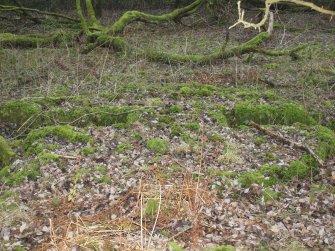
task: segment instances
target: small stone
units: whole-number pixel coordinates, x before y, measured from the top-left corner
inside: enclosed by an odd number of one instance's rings
[[[43,226],[42,231],[48,233],[49,231],[49,227],[45,226]]]

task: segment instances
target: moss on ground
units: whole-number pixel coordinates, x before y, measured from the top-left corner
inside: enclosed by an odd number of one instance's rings
[[[303,161],[292,161],[289,166],[283,173],[283,180],[287,180],[286,181],[290,180],[295,177],[295,178],[299,179],[303,179],[309,175],[311,171],[311,167],[310,169]]]
[[[182,107],[177,105],[174,105],[170,107],[169,110],[171,113],[179,113],[184,109]]]
[[[90,107],[78,108],[67,110],[62,109],[64,108],[55,107],[47,112],[45,116],[47,118],[52,118],[52,120],[45,120],[45,125],[53,125],[55,121],[63,123],[69,123],[77,126],[84,127],[89,125],[102,126],[108,126],[120,123],[128,123],[137,120],[136,112],[135,114],[130,111],[139,107],[131,107],[127,106],[123,107],[105,106],[100,106],[98,107]]]
[[[157,138],[153,138],[155,139],[151,139],[146,142],[146,147],[151,151],[155,153],[161,154],[165,154],[169,149],[169,145],[167,141]]]
[[[263,136],[255,136],[254,139],[254,144],[258,146],[259,146],[266,143],[267,141],[265,137]]]
[[[182,135],[183,131],[183,129],[179,123],[174,123],[170,126],[171,136],[178,136]]]
[[[178,86],[179,90],[178,95],[182,97],[195,97],[193,96],[202,97],[209,97],[214,95],[214,91],[218,88],[214,86],[206,84],[207,85],[202,85],[194,83],[195,84],[183,84]]]
[[[15,100],[13,101],[9,101],[5,103],[0,106],[0,121],[4,122],[5,123],[11,123],[20,126],[30,118],[35,116],[40,113],[41,113],[42,109],[41,109],[40,105],[31,102]],[[35,118],[33,121],[37,120]]]
[[[213,135],[209,135],[208,138],[209,141],[218,142],[223,142],[224,140],[224,139],[223,135],[219,134],[211,134]]]
[[[0,170],[0,179],[2,183],[9,185],[17,185],[23,182],[27,179],[30,180],[34,180],[39,176],[40,176],[39,164],[38,160],[35,160],[22,167],[19,169],[12,169],[8,166]]]
[[[208,115],[217,123],[221,126],[228,127],[228,120],[225,114],[226,114],[226,108],[225,106],[217,105],[219,106],[215,106],[210,109],[211,110]]]
[[[174,242],[169,242],[167,245],[169,250],[176,251],[184,251],[184,250],[178,243]]]
[[[128,142],[123,142],[125,143],[121,143],[117,145],[116,150],[119,153],[123,153],[131,149],[132,149],[132,144]]]
[[[200,249],[203,251],[234,251],[236,250],[235,247],[234,247],[230,245],[224,245],[220,246],[215,246],[204,249]],[[185,249],[181,247],[178,243],[174,242],[169,242],[167,245],[169,250],[176,251],[184,251]]]
[[[191,131],[198,131],[200,128],[200,124],[195,122],[188,122],[190,123],[186,123],[184,126],[185,128]]]
[[[259,170],[252,172],[246,172],[241,174],[238,179],[242,187],[249,187],[253,184],[257,184],[262,185],[265,187],[269,187],[276,184],[281,182],[285,182],[289,181],[293,179],[303,179],[307,177],[310,173],[312,167],[308,166],[304,161],[292,161],[287,168],[280,166],[265,165],[260,167]]]
[[[312,127],[300,124],[298,124],[297,127],[300,131],[303,130],[302,134],[304,137],[316,139],[315,149],[315,153],[322,159],[325,160],[334,156],[335,156],[335,132],[331,129],[321,125],[317,125]],[[317,164],[313,158],[308,157],[305,155],[302,157],[304,158],[304,162],[311,166],[315,166],[315,167],[319,166]],[[296,128],[293,128],[292,132],[296,132]]]
[[[287,104],[280,104],[276,105],[262,104],[256,105],[252,103],[248,102],[240,102],[235,105],[234,114],[235,120],[237,124],[242,124],[252,120],[253,121],[260,124],[270,124],[291,125],[298,122],[303,124],[310,125],[314,125],[317,123],[313,117],[300,105],[291,103]]]
[[[238,173],[237,173],[233,171],[227,171],[211,168],[213,169],[208,169],[206,173],[211,176],[216,176],[224,178],[234,178],[238,176]]]
[[[89,147],[85,147],[80,150],[80,152],[84,154],[86,156],[94,154],[97,150],[97,149],[96,147],[88,146]]]
[[[11,159],[15,154],[5,139],[0,135],[0,169],[5,166],[9,165]]]
[[[67,125],[63,126],[49,126],[39,129],[32,130],[27,136],[23,143],[24,149],[27,154],[38,153],[41,149],[37,146],[39,146],[38,143],[44,139],[49,135],[51,135],[55,137],[65,139],[72,143],[76,143],[81,142],[87,143],[90,139],[87,135],[81,132],[77,131],[75,131],[74,127]]]
[[[159,206],[159,200],[155,199],[149,199],[146,204],[145,213],[146,216],[150,218],[154,218],[156,216]]]
[[[0,199],[0,211],[3,211],[10,210],[17,207],[17,204],[12,202],[16,201],[17,195],[16,193],[9,190],[5,190],[1,192]]]
[[[315,129],[315,135],[318,141],[318,146],[316,150],[316,154],[322,159],[324,160],[328,158],[330,157],[328,156],[335,156],[335,132],[332,130],[326,127],[322,126],[316,126]]]
[[[59,155],[51,153],[49,153],[45,151],[44,151],[40,153],[37,158],[38,159],[40,164],[43,165],[47,164],[48,163],[58,161],[60,159]]]
[[[209,251],[234,251],[236,250],[235,247],[234,247],[230,245],[225,245],[223,246],[212,247],[205,250]]]
[[[18,128],[28,120],[27,126],[31,128],[36,128],[42,126],[48,126],[58,124],[69,124],[82,127],[90,125],[101,126],[107,126],[122,123],[126,124],[138,120],[138,113],[131,111],[141,109],[136,106],[102,106],[92,107],[90,101],[83,97],[84,98],[78,100],[78,97],[65,96],[63,97],[50,97],[38,99],[34,99],[31,101],[18,101],[20,100],[8,101],[0,106],[0,121],[3,123],[10,123]],[[60,105],[67,101],[71,103],[72,108],[65,108]]]
[[[104,175],[101,177],[94,177],[94,180],[98,183],[110,183],[112,180],[112,178],[108,176]]]
[[[280,193],[276,192],[270,188],[266,188],[262,190],[262,194],[261,195],[265,203],[266,202],[270,202],[274,200],[276,200],[280,197]]]

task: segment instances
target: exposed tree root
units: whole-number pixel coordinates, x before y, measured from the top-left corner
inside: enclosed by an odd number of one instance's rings
[[[307,152],[309,154],[316,160],[321,167],[325,167],[325,162],[318,156],[316,154],[310,147],[293,141],[284,137],[283,136],[265,128],[258,124],[253,121],[251,121],[250,120],[249,125],[255,128],[260,131],[269,136],[277,139],[284,143],[292,146],[298,149],[300,149]]]
[[[19,35],[7,33],[0,34],[0,46],[4,48],[26,48],[47,47],[54,46],[61,47],[68,44],[73,42],[74,39],[78,34],[71,32],[58,31],[48,35],[35,34]]]
[[[179,22],[182,18],[190,15],[197,11],[204,2],[204,0],[196,0],[188,6],[178,9],[166,14],[160,15],[153,15],[137,11],[128,11],[122,15],[120,19],[114,23],[108,31],[109,34],[117,34],[122,32],[127,25],[133,22],[137,21],[155,23],[168,22],[170,21]]]
[[[295,47],[291,49],[281,50],[267,50],[259,48],[260,45],[270,38],[270,34],[266,32],[260,33],[250,40],[237,46],[227,49],[224,47],[217,51],[208,55],[187,55],[171,54],[164,52],[157,51],[151,50],[146,50],[145,54],[149,59],[166,63],[172,63],[170,64],[179,63],[187,63],[187,62],[203,64],[212,63],[219,60],[226,59],[232,57],[236,55],[241,55],[249,53],[259,53],[264,54],[270,56],[278,56],[289,55],[293,57],[293,58],[297,58],[296,52],[306,47],[306,45]]]
[[[97,20],[92,2],[92,0],[85,0],[85,5],[87,12],[87,18],[85,17],[80,0],[76,0],[76,6],[77,12],[80,22],[80,29],[86,38],[86,45],[82,52],[87,53],[93,50],[97,47],[108,47],[118,51],[125,51],[128,47],[126,40],[119,35],[124,30],[126,26],[136,21],[153,23],[170,22],[178,22],[184,17],[194,13],[204,4],[206,0],[195,0],[190,4],[182,8],[177,9],[169,13],[161,15],[152,15],[137,11],[129,11],[123,14],[114,24],[109,27],[101,25]],[[216,51],[208,55],[186,55],[172,54],[148,49],[140,53],[149,59],[166,63],[184,63],[189,62],[203,64],[211,63],[220,60],[249,53],[259,53],[271,56],[275,56],[290,55],[294,60],[298,57],[296,52],[306,47],[304,46],[298,46],[292,49],[278,50],[269,50],[260,48],[261,44],[268,40],[271,34],[271,28],[270,31],[260,33],[248,41],[232,48],[226,48],[226,44]],[[10,47],[27,48],[36,47],[59,46],[63,44],[68,44],[73,41],[75,36],[73,32],[56,32],[50,35],[26,35],[0,34],[0,42],[3,47]],[[26,13],[35,12],[39,14],[49,15],[66,19],[77,22],[77,20],[61,14],[45,12],[20,6],[8,6],[0,5],[0,10],[13,11],[18,11],[22,13]]]

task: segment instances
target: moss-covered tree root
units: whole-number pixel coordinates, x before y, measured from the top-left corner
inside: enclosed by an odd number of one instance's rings
[[[197,0],[185,7],[177,9],[169,13],[161,15],[153,15],[137,11],[128,11],[122,15],[120,19],[118,20],[109,28],[108,33],[109,34],[113,35],[121,33],[127,25],[133,22],[137,21],[153,23],[169,22],[173,21],[176,22],[180,21],[184,17],[189,16],[199,9],[199,8],[204,2],[204,0]]]
[[[193,14],[204,4],[205,0],[195,0],[190,4],[184,7],[162,15],[153,15],[137,11],[129,11],[125,13],[113,24],[110,27],[102,25],[97,20],[92,2],[92,0],[85,0],[85,4],[88,18],[86,18],[81,4],[81,0],[76,0],[76,8],[80,23],[80,30],[86,37],[86,45],[82,52],[87,53],[98,47],[108,47],[118,51],[125,51],[128,47],[126,40],[120,36],[126,26],[136,21],[156,23],[176,21],[177,22],[184,17]],[[243,54],[250,53],[260,53],[271,56],[276,56],[289,55],[293,58],[297,58],[296,52],[304,48],[304,46],[299,46],[291,49],[281,50],[268,50],[260,48],[260,45],[270,37],[270,33],[263,32],[246,42],[234,47],[228,49],[224,45],[218,50],[208,55],[187,55],[171,54],[164,52],[156,51],[148,49],[140,53],[150,59],[156,61],[167,63],[184,63],[188,62],[205,64]],[[50,35],[26,35],[0,34],[0,44],[4,47],[15,47],[24,48],[35,47],[58,46],[65,44],[68,45],[78,34],[71,32],[58,31]],[[13,9],[22,8],[13,6]],[[12,6],[6,6],[7,10]]]
[[[229,58],[237,55],[241,55],[249,53],[261,53],[270,56],[278,56],[289,55],[296,59],[296,52],[306,47],[304,46],[299,46],[291,49],[281,50],[267,50],[259,48],[260,45],[269,39],[270,34],[266,32],[262,32],[248,41],[237,46],[227,49],[224,47],[220,48],[219,50],[208,55],[187,55],[171,54],[164,52],[147,49],[144,53],[148,58],[152,60],[170,64],[179,63],[187,63],[187,62],[203,64],[212,63],[216,61]]]
[[[37,34],[15,35],[16,34],[6,33],[0,34],[0,46],[4,48],[28,48],[45,47],[49,47],[53,46],[56,47],[60,47],[71,44],[74,40],[74,38],[79,35],[74,32],[67,32],[60,30],[48,35]]]

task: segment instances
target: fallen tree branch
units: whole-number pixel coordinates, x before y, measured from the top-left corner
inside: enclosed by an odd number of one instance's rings
[[[166,22],[173,21],[178,23],[182,17],[188,16],[192,14],[199,9],[199,8],[204,2],[204,0],[197,0],[192,3],[182,8],[178,9],[166,14],[160,15],[153,15],[138,11],[127,11],[112,25],[108,31],[108,34],[113,35],[121,33],[127,25],[131,23],[136,21],[156,23]]]
[[[241,1],[238,1],[238,9],[239,17],[237,22],[228,28],[230,29],[238,25],[238,24],[242,24],[245,28],[253,28],[258,29],[260,30],[262,26],[264,26],[268,19],[270,15],[270,9],[272,5],[282,2],[286,2],[290,3],[307,7],[320,13],[328,15],[335,16],[335,11],[331,10],[328,10],[318,6],[313,3],[304,1],[302,0],[266,0],[265,3],[265,10],[264,15],[261,21],[257,23],[255,23],[249,22],[244,20],[245,12],[241,8]]]
[[[51,34],[34,34],[18,35],[10,33],[6,33],[0,34],[0,43],[1,47],[6,48],[33,48],[40,47],[59,46],[66,45],[69,43],[71,43],[78,34],[74,32],[66,32],[59,30]]]
[[[187,62],[203,64],[212,63],[218,60],[230,58],[234,56],[238,56],[249,53],[259,53],[270,56],[278,56],[289,55],[294,58],[297,58],[296,52],[305,48],[307,46],[305,45],[298,46],[291,49],[279,50],[273,50],[263,49],[259,48],[260,45],[269,39],[270,35],[268,32],[262,32],[257,35],[248,41],[237,46],[227,49],[223,46],[219,50],[208,55],[196,55],[198,54],[191,55],[187,55],[173,54],[147,49],[143,54],[152,60],[159,61],[165,63],[171,64],[180,63],[187,63]]]
[[[286,138],[281,135],[274,132],[265,128],[258,124],[253,121],[250,121],[249,124],[251,126],[269,136],[277,139],[282,142],[286,144],[288,144],[298,149],[300,149],[307,152],[308,153],[316,160],[321,167],[325,167],[325,163],[310,147],[300,143],[290,140]]]

